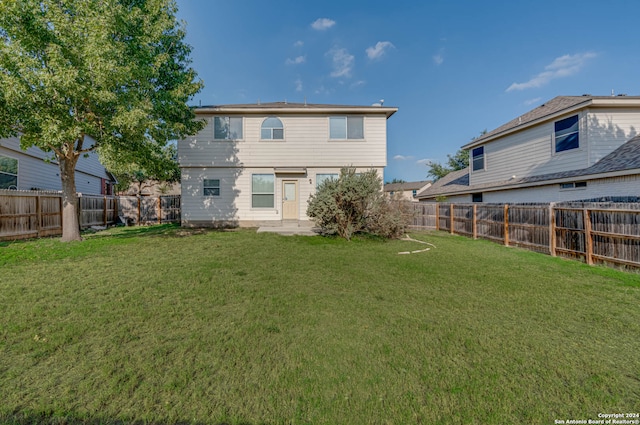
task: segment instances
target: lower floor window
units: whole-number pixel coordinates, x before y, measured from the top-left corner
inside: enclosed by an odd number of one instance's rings
[[[472,194],[472,202],[476,203],[480,203],[483,202],[483,194],[481,193],[476,193]]]
[[[316,174],[316,188],[318,188],[324,181],[332,179],[337,180],[339,175],[336,173],[328,173],[326,174]]]
[[[252,174],[252,208],[274,208],[275,180],[275,176],[272,174]]]
[[[0,155],[0,189],[17,189],[18,171],[18,160],[13,158],[7,157]]]
[[[218,179],[206,179],[203,181],[204,191],[204,196],[220,196],[220,180]]]

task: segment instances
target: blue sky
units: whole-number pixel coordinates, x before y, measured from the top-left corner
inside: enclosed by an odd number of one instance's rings
[[[423,180],[427,178],[427,161],[445,162],[447,157],[485,129],[491,130],[558,95],[604,95],[617,94],[640,95],[640,38],[637,21],[640,11],[640,1],[628,0],[594,1],[590,0],[520,1],[351,1],[177,0],[179,17],[187,24],[187,41],[192,47],[192,65],[206,85],[192,103],[205,105],[283,101],[359,105],[370,105],[384,98],[384,105],[398,107],[399,111],[388,120],[388,163],[384,179]]]

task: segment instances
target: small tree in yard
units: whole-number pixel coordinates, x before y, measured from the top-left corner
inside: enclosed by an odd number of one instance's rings
[[[385,199],[382,189],[382,181],[375,170],[370,170],[359,174],[355,173],[355,168],[348,167],[342,169],[338,178],[326,180],[319,186],[316,193],[310,197],[308,204],[307,215],[315,219],[316,224],[328,232],[335,233],[349,241],[356,232],[365,232],[385,237],[399,237],[406,228],[407,218],[398,202]]]
[[[95,150],[106,164],[138,164],[144,170],[150,170],[153,158],[162,157],[162,151],[168,142],[196,132],[203,126],[186,102],[202,89],[202,84],[189,64],[190,47],[184,43],[185,30],[175,17],[177,9],[174,0],[0,0],[0,137],[19,136],[23,150],[33,145],[49,153],[59,165],[63,192],[63,241],[80,240],[75,179],[75,169],[79,156]],[[87,135],[96,141],[90,144]]]

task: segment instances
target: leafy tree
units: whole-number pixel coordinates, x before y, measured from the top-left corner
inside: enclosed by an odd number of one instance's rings
[[[429,168],[428,176],[431,176],[436,181],[453,171],[460,170],[468,167],[469,163],[469,151],[465,150],[458,150],[453,156],[449,154],[447,156],[448,160],[446,166],[436,162],[429,162],[427,165]]]
[[[406,227],[406,218],[403,214],[403,210],[395,207],[400,204],[385,199],[382,190],[382,182],[376,171],[372,170],[357,174],[354,168],[348,167],[342,169],[338,178],[326,180],[319,186],[316,194],[312,195],[308,202],[307,215],[315,219],[317,225],[330,232],[350,240],[353,234],[363,231],[385,237],[395,237],[401,235]]]
[[[139,164],[146,170],[149,163],[159,156],[167,142],[197,132],[203,125],[185,103],[203,88],[190,64],[190,47],[184,42],[185,30],[175,17],[177,8],[174,0],[25,0],[15,1],[1,0],[0,8],[0,136],[21,135],[21,148],[36,146],[52,155],[59,164],[63,191],[63,241],[80,240],[74,170],[79,157],[94,149],[107,164]]]
[[[432,176],[435,182],[436,181],[453,171],[461,170],[469,166],[469,151],[460,149],[453,156],[447,155],[448,160],[446,165],[434,162],[426,163],[429,168],[428,176]],[[479,136],[475,136],[471,138],[472,141],[486,134],[488,130],[484,129]]]
[[[392,181],[388,182],[385,183],[388,184],[393,184],[402,183],[406,183],[406,181],[402,179],[400,179],[394,178]]]
[[[154,152],[155,156],[151,158],[143,158],[135,162],[124,164],[106,164],[118,181],[116,188],[119,191],[125,191],[134,185],[137,194],[141,194],[144,189],[152,186],[157,183],[164,184],[178,182],[180,179],[180,169],[177,160],[177,149],[175,144],[169,144],[158,152]]]

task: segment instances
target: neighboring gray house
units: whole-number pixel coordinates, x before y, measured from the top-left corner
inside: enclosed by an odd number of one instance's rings
[[[417,181],[415,182],[390,183],[384,184],[384,192],[389,197],[393,197],[397,199],[409,200],[418,203],[417,194],[431,186],[432,182],[430,181]]]
[[[470,151],[470,167],[447,175],[416,195],[422,201],[445,199],[449,202],[478,202],[501,203],[552,202],[617,197],[640,197],[640,97],[620,96],[559,96],[461,147]]]
[[[58,191],[62,189],[60,175],[59,165],[51,156],[38,148],[32,147],[25,151],[20,148],[20,143],[17,137],[0,139],[0,189],[35,190],[51,190]],[[114,178],[101,164],[96,153],[92,152],[85,156],[81,156],[77,162],[76,171],[76,188],[78,192],[89,194],[113,194],[112,188],[116,182]]]
[[[178,158],[182,173],[181,188],[182,224],[186,226],[219,226],[234,225],[247,226],[276,225],[284,221],[309,222],[306,212],[308,199],[323,180],[338,177],[341,167],[354,166],[358,172],[375,169],[382,179],[387,155],[387,119],[397,111],[395,107],[330,105],[277,102],[268,103],[212,106],[195,108],[196,118],[207,120],[207,126],[197,134],[178,142]]]

